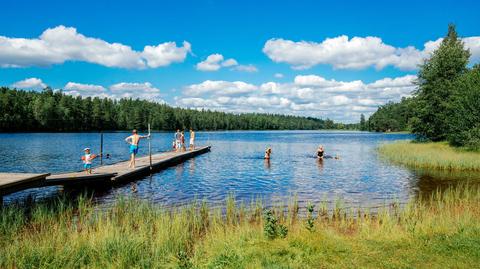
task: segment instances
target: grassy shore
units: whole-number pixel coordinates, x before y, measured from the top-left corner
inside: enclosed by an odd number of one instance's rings
[[[99,210],[85,198],[72,203],[61,199],[52,203],[34,205],[30,207],[8,206],[0,211],[0,268],[199,268],[443,268],[474,268],[480,260],[480,189],[464,187],[449,190],[409,204],[403,208],[394,204],[385,208],[376,215],[337,208],[327,209],[325,203],[312,208],[312,213],[301,214],[303,209],[292,203],[287,210],[272,209],[265,214],[258,203],[247,206],[235,206],[233,199],[229,199],[223,209],[210,209],[202,203],[176,210],[165,210],[158,206],[136,200],[119,200],[111,209]]]
[[[452,147],[445,143],[416,143],[404,141],[388,144],[384,144],[379,147],[379,153],[384,157],[393,162],[417,168],[438,169],[442,170],[465,171],[480,171],[480,152],[472,152]]]

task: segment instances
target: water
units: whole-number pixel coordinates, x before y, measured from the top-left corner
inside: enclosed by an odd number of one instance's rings
[[[197,145],[213,145],[210,152],[135,182],[138,191],[133,193],[130,184],[95,191],[95,198],[100,204],[108,206],[119,195],[134,196],[167,206],[174,206],[204,199],[212,205],[223,204],[228,195],[233,194],[237,200],[249,203],[254,199],[261,199],[267,204],[285,203],[294,196],[302,203],[308,201],[317,202],[325,200],[333,201],[339,198],[354,206],[377,206],[396,200],[403,202],[420,193],[428,193],[437,188],[459,182],[458,178],[466,178],[477,182],[480,178],[479,174],[453,174],[431,173],[427,171],[414,171],[380,160],[375,150],[378,144],[413,138],[407,134],[388,134],[361,132],[319,131],[236,131],[232,132],[197,132]],[[0,172],[68,172],[82,169],[81,157],[83,148],[90,147],[95,154],[99,152],[100,135],[96,133],[20,133],[16,134],[0,134]],[[112,155],[105,163],[117,162],[128,158],[128,146],[124,140],[128,133],[104,133],[104,152]],[[4,203],[24,199],[31,194],[38,199],[57,196],[61,190],[61,186],[29,190],[5,196]],[[170,150],[174,133],[153,133],[152,152]],[[327,155],[338,155],[340,159],[326,159],[320,163],[315,157],[315,151],[319,144],[323,144]],[[268,162],[262,159],[266,146],[273,147],[272,159]],[[147,144],[143,140],[140,146],[140,155],[147,155]]]

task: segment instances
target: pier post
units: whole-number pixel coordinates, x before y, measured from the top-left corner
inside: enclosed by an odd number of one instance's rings
[[[148,135],[149,135],[148,139],[149,155],[149,160],[150,170],[152,170],[152,161],[151,144],[151,133],[150,124],[148,124]]]
[[[100,136],[100,164],[103,165],[103,131],[101,131]]]

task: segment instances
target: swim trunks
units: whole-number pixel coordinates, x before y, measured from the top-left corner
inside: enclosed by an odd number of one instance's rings
[[[130,154],[135,154],[135,156],[138,152],[138,145],[130,145]]]
[[[91,163],[85,163],[84,165],[84,169],[88,169],[87,170],[91,169],[92,165]]]

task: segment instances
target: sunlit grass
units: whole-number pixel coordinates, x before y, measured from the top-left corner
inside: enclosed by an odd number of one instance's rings
[[[415,143],[403,141],[393,143],[380,145],[379,150],[380,155],[396,163],[405,165],[416,168],[423,168],[449,170],[480,171],[480,152],[472,152],[454,148],[445,143]]]
[[[307,229],[305,209],[300,207],[294,198],[287,206],[276,206],[271,209],[279,224],[288,227],[288,233],[285,238],[268,239],[265,235],[262,207],[257,200],[248,207],[240,205],[230,196],[224,208],[210,209],[205,202],[199,202],[179,209],[167,210],[155,205],[134,199],[119,199],[113,207],[100,211],[88,199],[82,198],[74,202],[63,199],[54,202],[34,205],[30,208],[15,205],[3,208],[0,213],[0,268],[76,268],[80,267],[99,268],[331,268],[453,268],[471,268],[477,266],[480,259],[480,190],[476,187],[463,186],[414,201],[402,207],[396,204],[389,205],[374,214],[363,211],[344,209],[341,202],[334,203],[331,209],[323,202],[314,206],[313,221],[314,229]]]

